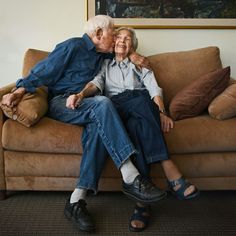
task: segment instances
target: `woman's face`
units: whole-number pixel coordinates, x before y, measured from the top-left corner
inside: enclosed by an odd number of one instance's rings
[[[115,53],[118,54],[122,54],[126,56],[130,54],[130,51],[131,53],[133,49],[132,46],[132,34],[127,30],[121,30],[117,33],[116,37],[115,46]]]

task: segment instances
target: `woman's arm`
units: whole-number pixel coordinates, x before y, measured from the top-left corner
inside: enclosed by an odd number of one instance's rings
[[[162,113],[166,115],[167,115],[166,111],[165,110],[164,104],[162,99],[161,96],[154,96],[153,99],[154,102],[159,108],[160,113]]]
[[[164,104],[162,99],[161,96],[155,96],[153,99],[154,103],[159,107],[161,123],[161,127],[163,132],[168,132],[174,127],[174,123],[172,119],[168,116],[165,110]]]

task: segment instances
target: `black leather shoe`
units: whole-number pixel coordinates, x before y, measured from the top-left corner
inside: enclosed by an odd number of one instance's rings
[[[82,199],[75,203],[70,203],[70,201],[68,200],[65,206],[64,213],[64,215],[74,223],[79,229],[83,231],[90,232],[95,230],[95,226],[93,221],[86,207],[87,204],[86,204],[85,200],[82,200]]]
[[[140,175],[138,175],[133,182],[134,183],[128,184],[123,182],[123,192],[128,196],[138,201],[145,203],[151,203],[156,202],[164,198],[167,194],[165,191],[158,188],[152,183],[145,179]]]

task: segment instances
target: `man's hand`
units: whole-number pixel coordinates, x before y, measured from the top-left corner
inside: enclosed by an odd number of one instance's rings
[[[2,105],[4,105],[12,108],[13,107],[18,105],[22,98],[25,93],[25,89],[23,88],[19,88],[14,91],[14,92],[6,94],[2,97],[2,102],[1,100]]]
[[[146,57],[142,56],[139,54],[135,52],[132,52],[129,57],[132,63],[135,64],[140,70],[143,66],[144,67],[148,69],[150,69],[150,65],[149,61]]]
[[[79,94],[75,94],[71,95],[67,98],[66,105],[67,108],[70,108],[74,110],[74,109],[80,105],[83,99],[83,96],[80,92]]]
[[[172,119],[166,115],[162,113],[160,113],[161,125],[162,131],[165,132],[169,132],[171,128],[172,129],[174,127],[174,123]]]

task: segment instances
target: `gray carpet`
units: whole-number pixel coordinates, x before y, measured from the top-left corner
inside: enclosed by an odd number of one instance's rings
[[[152,206],[152,219],[148,228],[143,233],[130,233],[128,229],[128,220],[133,210],[134,203],[119,192],[114,193],[102,192],[96,196],[90,195],[87,200],[89,210],[92,214],[96,222],[97,229],[95,235],[142,235],[171,236],[177,235],[182,236],[218,236],[220,235],[225,236],[236,235],[236,191],[210,191],[208,192],[202,192],[200,198],[190,201],[179,201],[169,194],[166,200],[164,200]],[[52,236],[57,235],[87,235],[87,233],[78,231],[63,215],[63,211],[66,200],[71,194],[68,192],[15,192],[10,194],[9,198],[0,202],[0,236],[23,236],[48,235]]]

